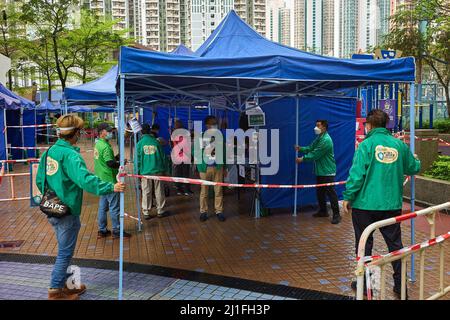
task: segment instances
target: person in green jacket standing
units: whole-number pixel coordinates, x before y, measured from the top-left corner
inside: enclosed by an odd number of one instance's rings
[[[52,274],[48,296],[50,300],[74,300],[87,289],[83,283],[79,288],[69,289],[66,284],[68,276],[66,272],[72,258],[81,224],[80,217],[83,199],[83,190],[96,195],[105,195],[117,192],[124,192],[126,186],[122,183],[105,182],[93,174],[89,172],[83,159],[80,154],[80,149],[75,146],[80,136],[80,132],[83,127],[83,120],[76,115],[68,114],[59,118],[56,124],[60,132],[58,141],[41,156],[35,183],[43,195],[45,191],[44,181],[47,180],[47,187],[55,192],[59,199],[70,208],[70,214],[60,218],[51,217],[47,219],[54,229],[58,246],[58,252]]]
[[[207,139],[202,145],[201,150],[194,150],[194,156],[198,171],[201,179],[216,182],[223,182],[224,176],[225,148],[224,144],[217,141],[215,147],[212,147],[215,140],[214,135]],[[216,216],[220,222],[224,222],[226,219],[223,213],[223,190],[222,186],[215,185],[214,188],[214,206]],[[208,218],[208,185],[201,185],[200,198],[200,221],[205,222]],[[213,131],[218,129],[218,122],[215,116],[210,115],[205,118],[205,125],[207,129]],[[223,150],[222,155],[220,155],[218,151],[216,155],[216,150]]]
[[[413,154],[405,143],[393,137],[390,131],[385,129],[390,117],[380,109],[376,109],[369,112],[366,125],[367,134],[365,139],[358,147],[354,155],[352,166],[349,173],[344,194],[344,212],[352,214],[355,237],[356,251],[361,236],[365,228],[375,222],[401,215],[403,198],[403,183],[405,175],[415,175],[420,171],[421,165],[420,160]],[[387,245],[390,252],[403,248],[400,223],[381,228],[380,231]],[[401,290],[401,260],[391,262],[394,270],[394,292],[399,298]],[[373,235],[371,235],[366,243],[365,252],[366,257],[372,255]],[[352,284],[352,288],[356,291],[356,280]]]
[[[102,181],[106,182],[117,183],[117,176],[120,163],[114,155],[113,148],[109,142],[113,136],[112,132],[114,128],[107,123],[100,123],[97,128],[99,138],[96,143],[94,149],[94,172]],[[120,211],[120,198],[118,193],[110,193],[112,194],[101,195],[99,200],[98,213],[98,238],[103,238],[111,235],[111,231],[107,230],[107,211],[109,210],[112,223],[112,237],[115,238],[120,238],[120,223],[119,219]],[[128,239],[132,235],[124,231],[122,235]]]
[[[149,124],[143,124],[141,132],[142,136],[136,147],[137,156],[135,160],[135,164],[139,175],[164,175],[167,171],[167,161],[163,150],[160,143],[155,136],[151,135],[151,128]],[[146,220],[156,217],[150,214],[153,198],[153,186],[155,189],[155,193],[157,216],[161,218],[166,216],[170,213],[164,210],[165,206],[165,195],[163,186],[163,182],[158,180],[142,179],[141,185],[142,187],[142,209]]]
[[[317,136],[310,146],[306,147],[295,146],[296,151],[306,154],[305,155],[296,159],[296,163],[309,162],[314,162],[315,172],[317,180],[317,184],[331,183],[335,182],[336,168],[336,163],[334,155],[334,149],[333,142],[327,131],[328,129],[328,120],[317,120],[314,131]],[[331,224],[338,224],[341,220],[341,218],[339,210],[338,197],[334,186],[317,187],[316,190],[319,206],[319,211],[312,216],[317,217],[328,217],[326,202],[326,198],[328,195],[333,213]]]

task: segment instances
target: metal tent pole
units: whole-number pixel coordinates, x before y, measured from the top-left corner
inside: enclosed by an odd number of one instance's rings
[[[410,150],[414,155],[415,149],[415,85],[413,81],[410,86]],[[410,180],[411,186],[411,207],[410,211],[413,212],[415,211],[415,180],[413,175]],[[415,260],[415,256],[413,253],[411,256],[411,273],[410,278],[413,283],[415,280],[415,268],[414,264]],[[411,221],[411,244],[415,244],[415,221],[413,218]]]
[[[119,144],[120,167],[124,169],[124,155],[125,151],[124,140],[124,131],[125,127],[124,118],[125,100],[124,85],[125,76],[122,74],[120,74],[120,99],[118,111]],[[118,299],[121,300],[123,299],[122,290],[123,292],[123,243],[124,221],[124,193],[120,193],[120,237],[119,260],[119,282]],[[123,183],[124,177],[120,178]]]
[[[141,207],[140,203],[141,203],[140,197],[140,193],[139,189],[138,180],[135,180],[136,199],[138,215],[138,231],[140,232],[142,231],[141,224]],[[137,133],[135,132],[134,131],[133,136],[133,163],[137,163],[137,158],[136,160],[137,154],[136,149],[137,137]],[[136,165],[135,167],[134,165],[133,168],[134,174],[138,174]],[[135,104],[133,101],[133,113],[135,116]]]
[[[296,98],[296,129],[295,142],[297,146],[299,143],[299,96],[297,93]],[[296,187],[294,190],[294,207],[293,216],[297,216],[297,210],[298,194],[298,190]],[[298,165],[299,164],[295,163],[295,185],[299,184],[298,183]],[[297,158],[298,156],[298,152],[296,151],[295,153]],[[298,85],[296,85],[296,91],[298,91]]]
[[[7,160],[9,159],[8,154],[8,140],[7,125],[7,121],[6,106],[3,110],[4,114],[4,122],[3,120],[4,128],[5,146],[5,160]],[[10,166],[5,163],[4,165],[6,165],[6,172],[8,173],[10,172],[9,167]]]

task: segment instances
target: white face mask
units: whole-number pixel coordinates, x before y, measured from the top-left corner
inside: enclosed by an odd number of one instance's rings
[[[108,132],[105,138],[106,140],[110,140],[114,137],[113,136],[112,132]]]
[[[314,129],[314,133],[317,135],[321,134],[321,129],[320,129],[316,126]]]
[[[210,129],[218,129],[218,125],[212,125],[211,124]]]

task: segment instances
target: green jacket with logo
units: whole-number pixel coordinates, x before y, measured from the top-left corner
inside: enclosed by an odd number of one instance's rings
[[[380,211],[397,210],[402,208],[404,175],[416,175],[420,171],[421,165],[420,160],[416,159],[407,145],[400,140],[393,137],[388,129],[382,128],[375,128],[368,133],[365,139],[358,147],[354,155],[353,162],[346,185],[346,189],[344,193],[344,200],[351,202],[353,208],[364,210],[375,210]]]
[[[317,137],[308,147],[301,147],[299,152],[305,153],[303,160],[309,162],[314,160],[315,170],[315,176],[332,176],[336,174],[336,164],[334,156],[334,149],[333,142],[328,132],[324,132]]]
[[[99,139],[96,144],[94,150],[94,172],[101,180],[106,182],[117,183],[117,179],[118,169],[112,168],[107,165],[107,161],[115,160],[113,149],[109,142],[105,139]]]
[[[43,153],[41,157],[36,178],[36,184],[42,194],[44,191],[45,167],[44,169],[45,158],[48,151],[47,165],[47,183],[49,188],[54,191],[61,201],[69,207],[72,215],[79,216],[81,211],[83,196],[83,190],[96,195],[105,195],[114,192],[114,184],[109,182],[105,182],[90,172],[89,172],[83,159],[80,154],[78,147],[74,147],[68,142],[60,138],[49,150]]]
[[[192,147],[194,156],[195,163],[197,163],[197,168],[198,172],[204,173],[207,171],[208,165],[205,160],[205,148],[199,149],[197,150],[195,142]],[[221,143],[217,142],[215,148],[217,150],[223,149],[222,158],[223,159],[219,159],[219,157],[216,157],[216,159],[219,163],[215,163],[214,167],[219,170],[223,168],[223,166],[226,161],[226,147],[224,143]]]
[[[135,160],[135,165],[138,170],[138,174],[144,175],[148,175],[161,174],[166,172],[168,164],[167,160],[160,143],[156,138],[148,134],[144,134],[136,146],[137,156]]]

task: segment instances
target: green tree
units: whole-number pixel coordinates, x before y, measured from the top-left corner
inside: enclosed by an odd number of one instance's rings
[[[52,98],[51,91],[53,87],[54,82],[58,78],[56,73],[55,60],[53,54],[54,52],[52,39],[50,34],[41,33],[39,38],[32,40],[25,39],[21,41],[21,51],[26,58],[34,63],[39,69],[42,74],[45,78],[47,84],[46,88],[48,92],[48,99],[51,100]]]
[[[90,80],[96,75],[100,73],[104,73],[111,65],[115,63],[112,59],[112,52],[117,49],[122,45],[133,43],[132,40],[125,38],[127,30],[114,30],[114,26],[119,22],[117,20],[105,19],[86,10],[81,11],[80,27],[70,31],[68,39],[73,49],[73,53],[76,57],[76,63],[77,70],[75,74],[84,83]]]
[[[19,43],[21,33],[23,33],[23,29],[20,25],[20,14],[15,5],[11,3],[0,2],[0,47],[0,53],[5,56],[11,59],[13,67],[20,47]],[[12,70],[9,70],[8,75],[8,86],[12,91]]]
[[[32,36],[31,40],[38,39],[43,39],[46,43],[48,38],[51,44],[49,47],[51,49],[57,76],[63,90],[65,89],[67,80],[72,68],[74,68],[76,63],[76,57],[72,49],[68,36],[70,27],[75,25],[74,19],[71,19],[72,9],[78,7],[79,0],[29,0],[23,7],[23,18],[28,24],[32,32]]]
[[[444,88],[446,98],[448,114],[450,118],[450,95],[449,91],[450,77],[450,10],[448,4],[448,0],[412,0],[412,3],[401,7],[394,15],[390,17],[391,28],[389,33],[385,36],[383,46],[402,51],[404,56],[413,56],[416,58],[417,74],[416,82],[422,83],[422,77],[425,64],[430,67],[436,75],[440,83]],[[427,24],[425,29],[421,30],[421,25]]]

